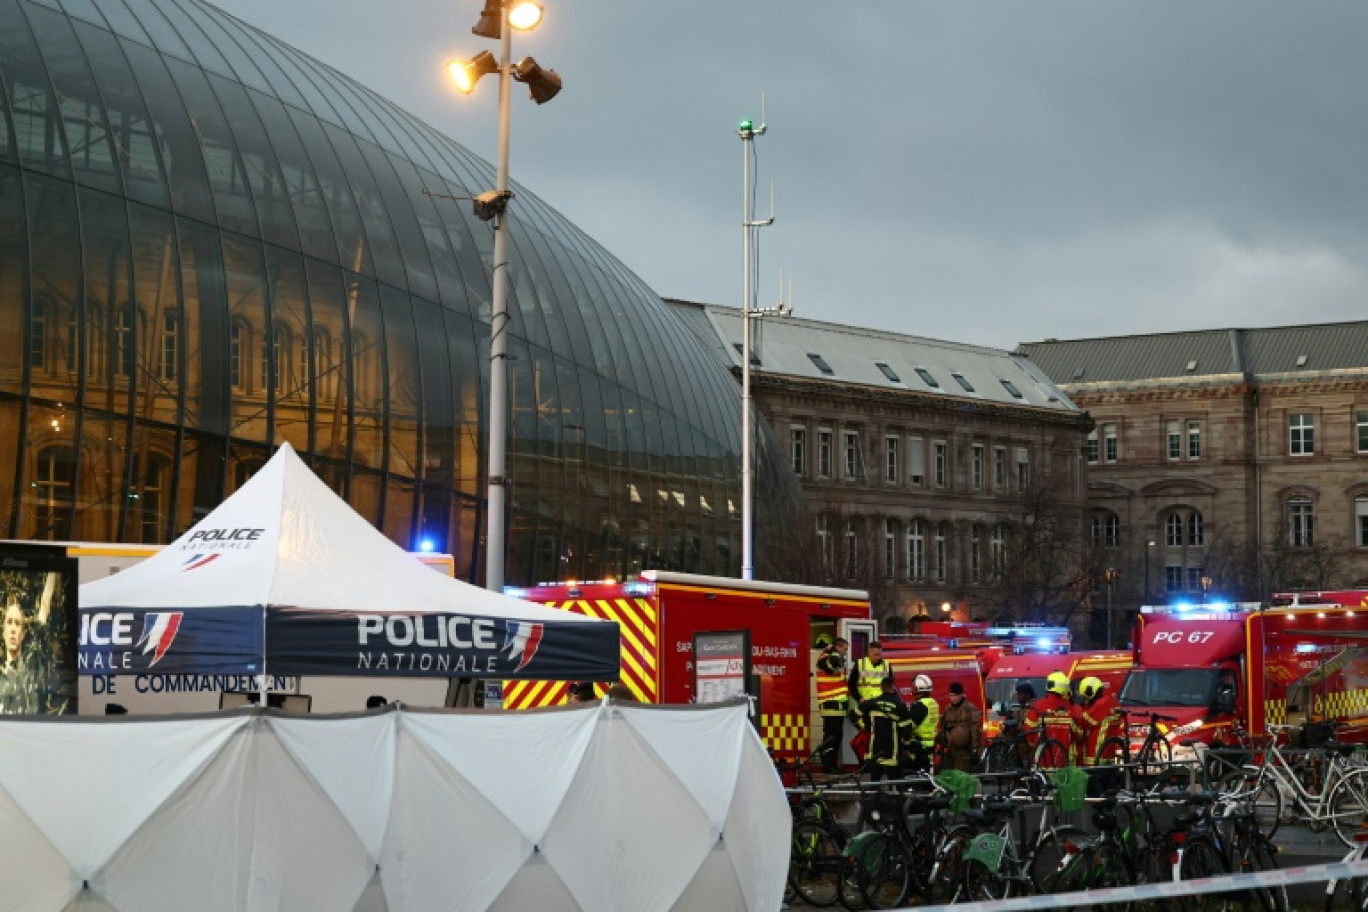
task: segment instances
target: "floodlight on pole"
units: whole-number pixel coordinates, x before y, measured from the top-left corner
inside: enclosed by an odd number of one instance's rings
[[[752,233],[754,229],[772,224],[774,217],[758,221],[753,220],[753,209],[750,183],[750,162],[753,152],[753,140],[766,132],[762,102],[762,122],[757,127],[749,118],[738,123],[738,134],[743,144],[743,256],[742,359],[742,518],[742,549],[741,578],[748,581],[754,579],[754,530],[752,446],[751,343],[751,321],[756,312],[753,306],[751,252]]]
[[[469,94],[482,75],[499,73],[498,151],[495,189],[473,197],[474,215],[483,220],[492,221],[494,234],[491,270],[490,362],[485,559],[485,587],[500,592],[504,587],[507,534],[508,338],[509,331],[507,229],[508,207],[513,195],[509,188],[509,98],[513,79],[528,85],[533,100],[541,105],[561,91],[562,79],[554,70],[544,69],[529,57],[513,66],[511,50],[511,31],[532,29],[542,20],[543,8],[530,0],[486,0],[473,34],[500,41],[499,58],[485,50],[465,64],[447,64],[458,91]]]

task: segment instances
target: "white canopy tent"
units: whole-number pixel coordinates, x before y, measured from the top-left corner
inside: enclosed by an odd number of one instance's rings
[[[80,645],[82,674],[134,673],[156,665],[160,672],[311,674],[406,674],[414,676],[616,680],[620,642],[616,624],[524,602],[435,573],[386,537],[332,492],[286,443],[254,476],[205,518],[166,548],[123,572],[80,586],[80,609],[90,634]],[[116,625],[117,611],[131,613]]]
[[[204,717],[64,721],[8,719],[0,721],[0,873],[4,908],[38,911],[182,909],[267,912],[431,912],[438,910],[776,910],[781,904],[788,857],[789,811],[780,783],[741,702],[694,708],[605,703],[514,713],[393,710],[335,717],[293,717],[255,710]]]

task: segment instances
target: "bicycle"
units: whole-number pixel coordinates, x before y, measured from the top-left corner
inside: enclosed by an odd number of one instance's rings
[[[1022,770],[1026,765],[1024,758],[1032,756],[1034,752],[1027,735],[1023,730],[1019,719],[1007,718],[1002,721],[999,732],[988,745],[982,760],[982,769],[984,773],[999,774]]]
[[[1324,912],[1368,912],[1368,878],[1357,877],[1345,879],[1331,879],[1326,882]],[[1368,860],[1368,826],[1362,826],[1353,836],[1354,844],[1342,861],[1346,863]]]
[[[1260,827],[1270,839],[1281,823],[1289,798],[1293,810],[1302,816],[1315,832],[1331,825],[1338,838],[1350,847],[1359,828],[1368,818],[1368,768],[1353,765],[1349,759],[1355,750],[1352,745],[1330,743],[1314,750],[1325,761],[1316,787],[1311,789],[1277,742],[1293,727],[1284,725],[1268,725],[1270,734],[1260,765],[1249,765],[1227,775],[1217,784],[1220,790],[1251,802]]]
[[[1130,766],[1142,775],[1158,775],[1168,768],[1172,761],[1172,746],[1160,726],[1160,722],[1177,722],[1178,718],[1154,713],[1139,713],[1120,709],[1125,736],[1115,735],[1108,738],[1101,744],[1095,757],[1095,765],[1121,765]],[[1149,715],[1144,737],[1139,747],[1132,752],[1130,737],[1139,726],[1131,722],[1132,715]]]

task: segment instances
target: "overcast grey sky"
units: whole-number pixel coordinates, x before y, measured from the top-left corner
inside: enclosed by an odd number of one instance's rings
[[[514,87],[512,176],[584,229],[664,296],[739,306],[742,289],[742,146],[735,123],[760,117],[760,90],[768,90],[768,134],[757,140],[761,210],[776,183],[778,222],[760,232],[760,304],[778,300],[780,267],[792,271],[796,309],[803,316],[1004,348],[1043,338],[1368,319],[1368,4],[1358,0],[1034,0],[839,0],[544,0],[547,18],[536,32],[514,36],[515,57],[529,54],[563,74],[565,91],[540,108]],[[219,6],[358,79],[491,161],[496,147],[497,86],[491,79],[467,99],[444,82],[442,61],[498,46],[470,33],[482,0],[216,0]]]

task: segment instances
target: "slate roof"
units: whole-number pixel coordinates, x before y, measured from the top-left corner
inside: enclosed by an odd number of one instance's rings
[[[759,363],[752,362],[753,369],[770,375],[849,383],[889,390],[905,390],[960,399],[1078,412],[1072,401],[1027,358],[1008,351],[799,318],[766,317],[754,320],[752,350]],[[742,316],[739,308],[666,299],[666,303],[701,338],[707,348],[734,368],[741,366]],[[1008,381],[1021,396],[1014,396],[1003,382]],[[934,386],[923,376],[922,371],[934,381]],[[957,373],[972,390],[959,382]]]
[[[1080,384],[1228,377],[1255,378],[1287,374],[1321,375],[1336,372],[1368,370],[1368,321],[1246,329],[1236,328],[1071,340],[1052,339],[1019,345],[1015,353],[1030,359],[1056,383],[1069,387]]]

